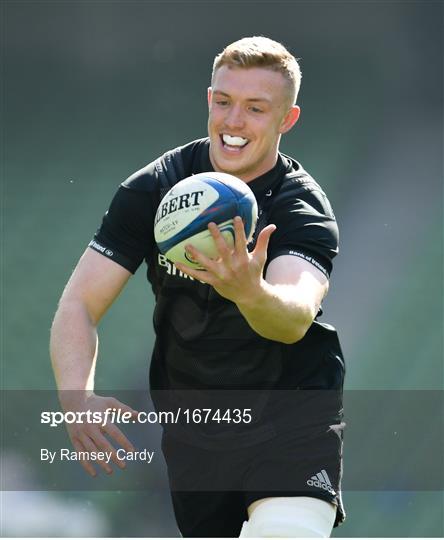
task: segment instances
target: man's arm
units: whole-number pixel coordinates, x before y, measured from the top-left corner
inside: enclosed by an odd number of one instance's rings
[[[268,267],[265,279],[262,279],[258,288],[247,300],[237,303],[239,309],[253,329],[263,337],[289,344],[301,340],[311,325],[328,290],[328,281],[325,275],[308,262],[298,257],[290,255],[282,255],[273,260]]]
[[[132,409],[113,398],[96,396],[93,392],[94,388],[94,373],[98,341],[96,328],[100,320],[124,287],[132,273],[116,263],[88,248],[82,256],[61,297],[51,330],[50,352],[61,404],[64,410],[77,411],[91,410],[103,412],[108,408],[116,407],[134,413]],[[123,468],[123,462],[116,459],[115,450],[98,425],[85,423],[66,425],[72,442],[77,451],[92,451],[103,450],[113,452],[113,462]],[[132,445],[115,425],[107,425],[103,429],[106,434],[128,450],[132,450]],[[90,475],[95,476],[96,471],[90,462],[82,462],[83,467]],[[113,469],[107,464],[101,461],[100,465],[107,473],[111,473]]]
[[[69,281],[61,297],[51,330],[50,349],[52,362],[57,384],[59,390],[93,390],[94,369],[97,350],[97,333],[96,328],[101,318],[117,297],[132,274],[116,263],[88,248],[82,256]]]
[[[263,337],[289,344],[300,340],[305,334],[315,318],[322,300],[328,290],[328,280],[321,272],[308,262],[295,256],[283,255],[273,260],[268,267],[265,280],[263,276],[263,270],[266,260],[268,243],[271,235],[275,229],[275,225],[270,225],[263,229],[259,235],[254,252],[248,253],[244,229],[241,218],[235,218],[235,250],[229,248],[216,225],[210,223],[209,228],[216,243],[221,258],[216,261],[209,259],[191,246],[187,246],[191,256],[204,267],[205,271],[194,270],[185,265],[176,264],[180,270],[196,278],[213,286],[219,294],[234,302],[252,328]]]

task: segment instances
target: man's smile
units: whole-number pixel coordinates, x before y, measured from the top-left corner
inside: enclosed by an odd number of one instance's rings
[[[238,136],[232,136],[226,133],[220,135],[221,144],[224,150],[231,153],[235,154],[239,154],[243,148],[245,148],[248,144],[250,142],[249,139]]]

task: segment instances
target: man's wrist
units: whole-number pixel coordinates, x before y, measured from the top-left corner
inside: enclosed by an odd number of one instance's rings
[[[94,391],[90,389],[80,390],[68,389],[58,390],[58,395],[61,406],[64,411],[79,410],[83,408],[86,403],[88,399],[95,395]]]
[[[263,305],[264,301],[271,296],[272,292],[270,289],[271,285],[261,278],[259,285],[255,287],[241,299],[236,303],[241,312],[246,311],[253,311],[259,306]]]

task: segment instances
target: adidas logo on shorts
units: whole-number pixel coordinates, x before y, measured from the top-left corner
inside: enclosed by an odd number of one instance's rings
[[[336,495],[336,492],[334,491],[329,478],[326,471],[322,470],[321,472],[317,473],[317,475],[313,476],[307,481],[307,485],[311,487],[315,487],[323,489],[327,491],[333,495]]]

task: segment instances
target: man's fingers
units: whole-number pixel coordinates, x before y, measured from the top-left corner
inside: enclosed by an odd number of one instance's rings
[[[176,262],[174,263],[178,270],[179,270],[185,274],[190,276],[202,282],[206,283],[210,285],[214,285],[215,281],[214,277],[206,270],[200,270],[192,268],[184,264]]]
[[[232,251],[232,250],[228,245],[219,228],[215,223],[209,223],[208,228],[216,245],[218,253],[224,262],[229,263]]]
[[[107,436],[114,440],[119,446],[129,452],[134,452],[134,447],[118,427],[111,423],[116,419],[117,410],[120,415],[125,414],[123,421],[127,422],[137,418],[139,412],[113,397],[97,396],[93,394],[87,397],[81,407],[80,412],[90,412],[97,413],[102,416],[101,425],[97,424],[94,416],[94,421],[88,419],[85,423],[80,421],[81,426],[68,426],[68,432],[76,452],[93,453],[100,459],[81,460],[81,465],[90,476],[97,477],[97,472],[94,466],[94,461],[108,474],[112,474],[113,470],[111,461],[121,469],[126,467],[125,461],[117,458],[117,452],[114,444],[108,440]]]
[[[95,435],[94,441],[97,447],[102,451],[107,452],[111,456],[111,460],[120,468],[122,469],[126,467],[124,460],[117,458],[117,454],[116,450],[110,442],[100,433]]]
[[[85,434],[79,435],[79,439],[81,443],[85,448],[89,452],[96,452],[94,453],[100,452],[95,443],[91,440],[89,436]],[[101,460],[97,459],[96,461],[101,468],[108,474],[112,474],[112,468],[105,460]]]
[[[103,426],[102,430],[114,440],[118,443],[120,447],[124,448],[127,452],[132,452],[135,450],[133,445],[131,443],[118,427],[112,424],[108,424]]]
[[[270,224],[261,231],[258,237],[254,251],[253,255],[261,257],[265,257],[267,253],[268,244],[272,234],[276,229],[276,225]]]
[[[247,244],[247,238],[246,238],[244,225],[242,219],[238,216],[234,217],[235,241],[235,250],[238,255],[244,254],[246,250]]]
[[[81,464],[84,469],[90,476],[95,477],[97,476],[97,473],[94,467],[90,461],[85,460],[81,460]],[[72,443],[77,453],[82,452],[86,450],[85,448],[78,439],[74,438],[73,437],[72,442]]]
[[[207,270],[212,270],[214,265],[214,261],[201,252],[191,244],[189,244],[184,247],[192,259],[192,260],[196,262],[200,264],[199,265]],[[186,266],[185,266],[185,268],[191,268]]]

